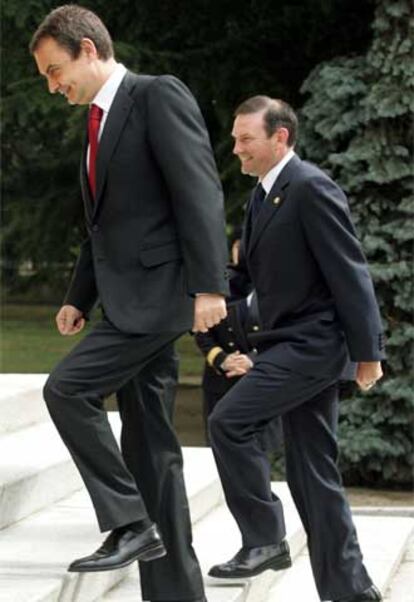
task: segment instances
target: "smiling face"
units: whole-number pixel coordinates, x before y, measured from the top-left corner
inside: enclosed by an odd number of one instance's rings
[[[74,59],[69,52],[50,37],[43,38],[34,53],[34,57],[40,74],[44,76],[47,80],[49,92],[53,94],[58,92],[64,95],[70,105],[82,105],[90,103],[95,96],[101,84],[96,79],[96,71],[94,67],[97,59],[96,50],[92,42],[86,38],[82,41],[80,55]]]
[[[241,169],[242,173],[257,177],[261,179],[279,162],[288,151],[287,141],[288,131],[284,128],[278,128],[270,137],[266,132],[263,119],[264,114],[264,110],[259,112],[244,114],[239,114],[235,119],[232,132],[234,143],[233,153],[238,156],[241,163]]]

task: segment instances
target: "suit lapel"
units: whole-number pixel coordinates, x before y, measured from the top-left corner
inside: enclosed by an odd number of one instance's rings
[[[91,195],[88,178],[87,167],[87,154],[88,142],[87,127],[85,127],[85,133],[80,164],[80,179],[82,195],[84,201],[85,209],[86,214],[88,222],[91,222],[94,210],[94,202]]]
[[[253,189],[246,209],[244,226],[242,232],[241,242],[241,246],[244,250],[244,255],[247,256],[248,251],[251,237],[252,229],[252,198],[254,193],[254,189]]]
[[[105,183],[110,160],[126,122],[133,105],[133,101],[128,92],[129,84],[128,72],[127,73],[116,94],[106,120],[102,135],[99,144],[96,168],[96,200],[93,202],[95,214],[100,202]]]
[[[287,191],[286,190],[293,174],[300,161],[299,157],[294,156],[282,170],[275,182],[272,188],[268,194],[251,230],[250,240],[248,242],[248,254],[251,254],[259,240],[263,231],[267,226],[270,221],[280,209],[284,202],[286,202]],[[249,220],[252,218],[249,214]]]

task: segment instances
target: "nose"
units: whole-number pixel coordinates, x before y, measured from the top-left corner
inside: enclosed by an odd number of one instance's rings
[[[238,155],[240,152],[240,146],[239,141],[235,140],[234,142],[233,149],[233,154]]]
[[[49,93],[54,94],[58,91],[59,87],[59,84],[51,78],[49,76],[47,79],[47,82]]]

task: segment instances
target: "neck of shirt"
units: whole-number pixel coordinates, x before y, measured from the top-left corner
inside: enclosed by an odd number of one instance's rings
[[[293,149],[290,149],[282,159],[272,168],[267,173],[260,181],[264,189],[266,194],[268,194],[275,183],[282,170],[293,157],[295,153]]]
[[[90,104],[94,104],[101,108],[103,112],[98,135],[98,140],[102,139],[101,138],[108,114],[122,81],[127,71],[124,65],[117,63],[114,70],[98,92]],[[87,168],[89,172],[89,160],[90,150],[88,144],[87,155]]]

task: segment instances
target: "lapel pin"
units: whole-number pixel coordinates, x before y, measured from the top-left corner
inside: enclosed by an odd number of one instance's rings
[[[281,200],[279,196],[278,196],[274,198],[272,202],[273,202],[273,204],[277,206],[280,202]]]

